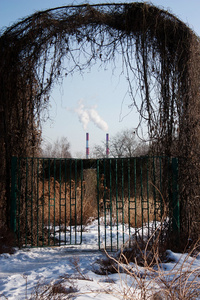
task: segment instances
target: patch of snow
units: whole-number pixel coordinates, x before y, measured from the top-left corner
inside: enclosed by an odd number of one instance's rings
[[[141,291],[139,284],[143,279],[145,286],[160,291],[160,281],[151,279],[157,276],[158,270],[148,270],[148,272],[141,267],[137,266],[133,263],[128,266],[123,266],[131,273],[128,272],[103,275],[99,275],[98,270],[99,266],[97,262],[102,260],[106,256],[103,252],[98,250],[98,225],[96,220],[84,228],[82,245],[54,247],[18,249],[14,254],[0,254],[0,299],[18,300],[25,299],[34,299],[35,290],[41,291],[47,285],[55,285],[61,281],[64,288],[65,294],[63,294],[63,299],[68,299],[68,293],[73,294],[73,299],[84,300],[88,299],[105,300],[124,299],[124,293],[132,295],[130,299],[140,299]],[[200,256],[195,259],[185,254],[175,253],[169,250],[168,255],[169,262],[160,265],[163,271],[163,275],[166,280],[170,281],[182,271],[191,272],[192,270],[194,276],[188,277],[188,281],[193,279],[196,273],[200,271]],[[129,236],[129,227],[112,225],[112,236],[110,224],[106,226],[106,232],[104,225],[101,224],[100,232],[102,242],[108,233],[107,241],[109,244],[111,237],[116,240],[117,234],[120,241],[123,241],[122,229],[127,240]],[[131,276],[132,271],[135,275]],[[195,279],[199,280],[198,275]],[[61,236],[64,240],[64,235]]]

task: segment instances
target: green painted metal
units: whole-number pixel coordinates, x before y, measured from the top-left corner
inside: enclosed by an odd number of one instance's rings
[[[160,176],[159,190],[162,191],[163,190],[162,187],[162,165],[163,161],[162,163],[162,157],[159,157],[159,162]],[[160,192],[160,202],[161,216],[163,213],[162,209],[163,210],[162,196]]]
[[[16,195],[17,189],[17,157],[12,157],[11,164],[12,171],[11,174],[11,215],[10,213],[11,217],[10,223],[11,229],[15,234],[16,230],[16,226],[17,202],[17,193]]]
[[[53,162],[53,175],[54,173],[53,180],[53,184],[50,177],[50,192],[53,187],[53,193],[52,198],[50,194],[50,221],[49,232],[50,240],[51,238],[51,232],[53,231],[53,243],[55,246],[55,209],[56,195],[55,186],[56,170],[57,172],[56,165],[56,159],[54,159]],[[59,198],[59,220],[60,218],[60,196]],[[53,210],[53,223],[51,220],[51,214]],[[59,231],[59,246],[60,244],[60,229]],[[59,222],[59,228],[60,226],[60,220]],[[49,240],[49,244],[50,246],[50,242]],[[52,229],[53,226],[53,230]],[[58,179],[59,181],[59,178]]]
[[[45,173],[44,166],[45,168],[44,163],[45,163],[44,159],[43,159],[42,163],[43,161],[42,167],[43,165],[43,172],[42,176],[43,174],[42,178],[43,188],[42,201],[42,205],[41,203],[42,209],[42,229],[41,227],[42,235],[42,246],[44,246],[44,180],[45,176],[44,175]]]
[[[30,194],[29,198],[30,196],[29,202],[30,202],[29,206],[30,205],[31,223],[30,228],[31,226],[31,232],[30,243],[32,247],[33,245],[33,191],[34,185],[33,181],[35,178],[34,179],[33,164],[33,158],[32,158],[30,163],[30,167],[31,181],[31,185],[30,189],[31,188]]]
[[[143,207],[144,203],[143,194],[143,171],[142,166],[143,160],[141,160],[140,167],[140,191],[141,195],[140,193],[141,197],[141,206],[142,216],[141,214],[142,222],[142,241],[144,238],[144,226],[143,228],[144,220],[144,211]]]
[[[48,159],[48,229],[47,227],[48,235],[48,247],[50,244],[50,225],[51,225],[50,221],[51,205],[51,191],[50,176],[50,159]]]
[[[99,160],[97,160],[96,168],[97,170],[97,205],[98,221],[98,247],[100,250],[101,246],[100,231],[100,184],[99,169]]]
[[[64,232],[66,232],[67,224],[67,200],[66,202],[67,196],[67,166],[66,162],[67,162],[65,159],[64,170],[64,200],[63,198],[64,202]],[[66,233],[64,237],[65,245],[66,243]],[[82,188],[81,186],[81,190],[82,192]],[[81,206],[81,210],[82,212],[82,208]],[[82,219],[81,222],[82,224]],[[82,175],[82,172],[81,173]],[[82,203],[82,200],[81,201]]]
[[[116,215],[117,231],[117,251],[119,248],[119,225],[118,210],[118,161],[116,158],[115,163],[115,176],[116,192]]]
[[[81,166],[81,218],[80,233],[80,244],[82,244],[82,240],[83,226],[83,160],[80,160]]]
[[[163,214],[163,203],[161,193],[170,204],[168,217],[173,231],[179,233],[180,229],[178,186],[178,159],[174,158],[153,157],[123,158],[110,158],[94,160],[35,158],[19,158],[13,157],[12,162],[11,195],[11,228],[16,234],[18,241],[18,245],[36,247],[68,245],[80,245],[83,241],[85,217],[83,213],[93,205],[96,197],[96,212],[91,217],[97,219],[97,245],[98,249],[104,248],[111,251],[118,250],[129,241],[131,246],[131,239],[144,239],[146,235],[150,237],[153,229],[155,230]],[[91,184],[97,184],[93,189],[96,193],[90,201],[86,198],[90,196],[86,192]],[[88,181],[87,174],[92,174],[91,180],[95,177],[94,183]]]
[[[74,199],[74,211],[75,217],[74,215],[75,221],[75,245],[77,242],[77,200],[76,196],[77,192],[77,160],[75,160],[75,184]]]
[[[173,197],[173,202],[172,207],[173,211],[172,226],[174,234],[176,231],[177,233],[179,238],[180,230],[180,208],[179,204],[178,185],[178,159],[176,158],[172,158],[172,187],[173,193],[172,191]]]
[[[137,228],[137,183],[136,168],[136,157],[134,160],[134,196],[135,204],[134,208],[135,212],[135,228]],[[136,237],[137,239],[137,234]]]
[[[148,234],[148,240],[150,236],[150,217],[149,213],[150,215],[149,206],[149,159],[147,156],[147,168],[146,177],[147,183],[146,181],[147,193],[147,199],[146,203],[147,207],[146,208],[147,212],[147,216],[148,220],[147,218]]]
[[[70,244],[72,244],[72,160],[70,160]]]
[[[121,204],[121,208],[120,208],[122,211],[122,235],[123,245],[125,244],[125,240],[124,231],[125,227],[124,226],[124,159],[121,159],[121,165],[122,171],[121,175],[122,187],[122,195]]]
[[[130,215],[131,209],[131,205],[130,190],[130,159],[128,159],[128,222],[129,234],[130,237],[131,233],[131,224],[130,226],[131,218],[131,213]]]
[[[39,246],[39,159],[37,159],[37,246]]]
[[[112,226],[112,161],[113,160],[109,159],[109,168],[110,176],[109,180],[110,178],[109,187],[109,197],[110,195],[109,199],[110,201],[109,200],[110,214],[110,237],[111,247],[111,251],[113,251],[113,241]]]
[[[154,228],[156,231],[157,212],[157,205],[156,190],[156,185],[157,187],[156,183],[155,168],[155,159],[153,156],[153,193],[154,209],[154,224],[155,224]]]
[[[22,244],[20,242],[21,238],[20,234],[21,230],[20,218],[21,212],[21,200],[20,202],[21,194],[21,160],[19,157],[18,164],[17,181],[17,205],[16,203],[17,209],[17,220],[18,218],[17,225],[18,225],[17,230],[18,245]]]
[[[106,203],[106,161],[104,158],[103,163],[103,184],[104,188],[103,193],[103,199],[104,215],[104,234],[105,248],[107,248],[107,229],[106,231],[107,227],[107,218]]]
[[[26,230],[25,238],[25,242],[26,246],[28,242],[27,240],[28,222],[28,176],[26,176],[26,182],[25,197],[26,201],[25,201],[26,217],[25,216],[26,220],[25,223],[26,221],[25,232]],[[28,174],[28,158],[26,158],[26,174]]]

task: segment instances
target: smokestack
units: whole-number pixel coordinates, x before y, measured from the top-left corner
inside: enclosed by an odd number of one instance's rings
[[[109,135],[107,132],[106,137],[106,158],[110,157],[109,156]]]
[[[89,157],[89,133],[86,133],[86,159],[90,158]]]

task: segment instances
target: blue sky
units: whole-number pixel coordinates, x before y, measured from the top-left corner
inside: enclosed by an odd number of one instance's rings
[[[53,142],[58,137],[66,136],[71,144],[71,151],[73,156],[85,156],[85,136],[88,131],[90,135],[89,145],[91,152],[94,145],[105,141],[107,131],[111,137],[121,130],[128,128],[133,128],[137,126],[138,116],[134,110],[130,111],[129,105],[131,104],[131,99],[126,95],[127,85],[125,78],[119,75],[120,71],[120,61],[114,74],[112,74],[111,66],[107,71],[98,69],[98,66],[93,67],[90,72],[85,72],[83,78],[78,74],[64,80],[63,85],[56,88],[52,92],[49,112],[50,118],[47,122],[43,123],[43,140],[49,142]],[[25,17],[39,10],[60,6],[73,4],[73,5],[85,3],[87,2],[91,4],[99,3],[124,2],[135,2],[133,1],[118,1],[104,0],[88,1],[42,0],[0,0],[0,27],[9,26],[20,19]],[[200,0],[153,0],[151,3],[169,10],[187,24],[200,36]]]

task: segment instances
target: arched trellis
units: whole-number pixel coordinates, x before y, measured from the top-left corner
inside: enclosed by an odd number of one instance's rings
[[[199,152],[199,90],[200,66],[199,52],[200,48],[199,39],[190,28],[170,13],[151,4],[134,2],[127,4],[112,4],[69,6],[59,7],[36,13],[5,30],[0,37],[0,92],[1,134],[2,172],[1,177],[3,182],[2,189],[6,191],[7,205],[7,217],[9,212],[10,162],[11,155],[23,156],[34,155],[37,148],[38,138],[37,126],[40,119],[40,113],[48,104],[48,98],[54,83],[65,75],[73,74],[75,71],[82,72],[98,61],[105,66],[111,60],[115,66],[115,59],[120,56],[122,61],[122,70],[127,78],[130,96],[140,115],[140,120],[146,122],[154,150],[168,156],[176,155],[180,156],[180,189],[181,199],[182,233],[193,234],[198,238],[200,217],[198,213],[200,204],[196,201],[199,194],[199,164],[198,160]],[[138,94],[141,100],[138,102]]]

